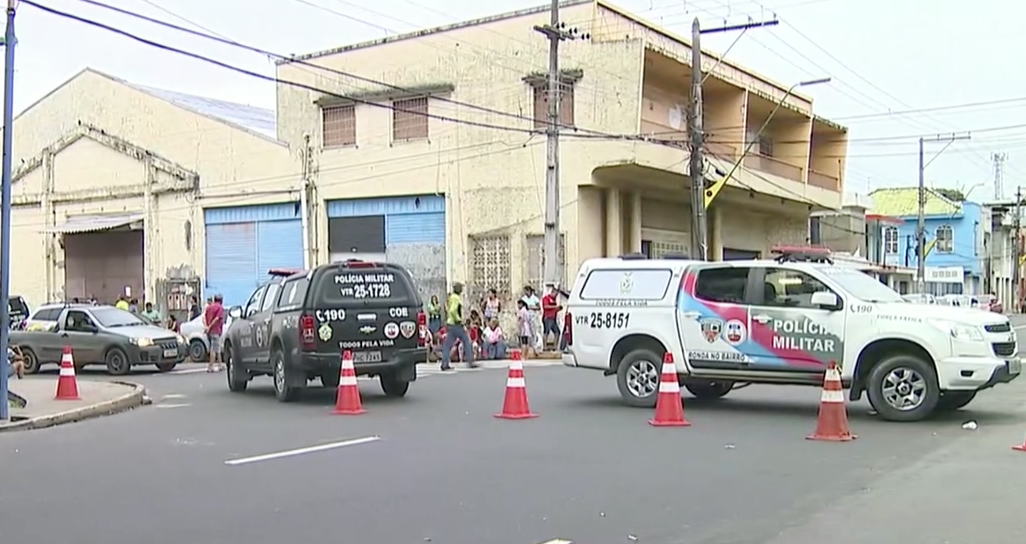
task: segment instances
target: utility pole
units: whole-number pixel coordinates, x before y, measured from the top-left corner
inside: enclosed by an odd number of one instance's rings
[[[7,356],[9,344],[10,320],[10,273],[12,190],[12,139],[13,117],[14,51],[16,43],[15,30],[14,26],[17,0],[7,0],[7,18],[3,44],[5,48],[2,156],[0,182],[0,421],[9,420],[8,379],[8,361]]]
[[[548,107],[546,132],[547,138],[546,185],[546,203],[544,217],[544,236],[542,257],[543,275],[545,283],[559,286],[564,280],[560,265],[561,246],[560,221],[560,193],[559,154],[560,102],[563,81],[559,67],[559,46],[562,41],[582,39],[589,39],[590,35],[581,32],[575,27],[568,28],[566,23],[560,22],[560,0],[551,0],[550,21],[548,25],[535,25],[534,30],[544,35],[549,41],[549,60],[547,84]]]
[[[1021,276],[1020,267],[1021,269],[1020,261],[1022,257],[1021,238],[1021,205],[1023,197],[1021,187],[1017,187],[1016,192],[1014,209],[1013,252],[1012,288],[1013,294],[1013,312],[1017,311],[1021,312],[1021,290],[1020,286]]]
[[[950,134],[919,138],[918,147],[918,203],[917,226],[917,291],[920,295],[926,292],[925,283],[926,237],[925,224],[926,190],[925,185],[925,169],[949,147],[956,141],[970,140],[971,136],[967,134],[961,135]],[[947,144],[928,162],[925,161],[925,143],[943,142]]]
[[[310,212],[309,198],[312,156],[312,147],[310,143],[311,137],[309,133],[304,133],[303,138],[303,147],[300,153],[302,162],[301,167],[302,174],[300,194],[301,219],[303,262],[304,269],[312,269],[311,246],[311,230],[317,230],[310,228],[310,219],[312,215]]]
[[[691,182],[691,209],[692,257],[701,260],[707,260],[707,212],[705,202],[705,177],[703,117],[703,99],[702,86],[705,79],[702,66],[701,35],[731,31],[745,31],[749,29],[776,25],[780,21],[774,20],[725,26],[702,30],[700,20],[696,16],[692,25],[691,62],[691,79],[690,106],[688,110],[688,126],[690,145],[689,175]]]

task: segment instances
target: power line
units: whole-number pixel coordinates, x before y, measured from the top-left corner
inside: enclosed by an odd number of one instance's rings
[[[296,59],[291,56],[269,51],[217,35],[198,31],[127,10],[95,0],[77,0],[83,3],[111,11],[191,35],[277,59],[289,64],[297,64],[350,78],[355,80],[382,86],[406,93],[417,94],[414,90],[378,80],[324,66],[304,60]],[[484,112],[517,119],[535,122],[535,118],[459,101],[440,96],[431,96],[435,100]],[[599,131],[560,125],[564,128],[607,137],[612,135]],[[58,10],[47,8],[33,2],[27,1],[25,3],[54,13]],[[335,95],[357,102],[350,97]],[[297,2],[308,3],[304,0],[296,0]],[[551,120],[539,121],[541,123],[547,123]],[[407,113],[417,113],[403,111]]]
[[[1017,98],[1000,99],[984,101],[953,104],[941,106],[891,111],[836,117],[832,117],[831,120],[836,121],[842,121],[899,116],[911,114],[927,113],[992,106],[1007,104],[1026,103],[1026,97],[1015,97]]]

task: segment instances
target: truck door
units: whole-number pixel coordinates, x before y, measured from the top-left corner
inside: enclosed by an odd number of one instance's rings
[[[725,263],[721,264],[691,266],[685,273],[677,310],[678,330],[689,364],[696,369],[741,370],[749,365],[749,305],[751,286],[751,268],[747,266],[736,266]]]
[[[252,325],[253,345],[253,359],[258,364],[269,363],[270,353],[270,340],[272,309],[279,293],[280,284],[272,283],[267,286],[258,310],[250,319]]]
[[[751,308],[753,350],[751,354],[753,368],[820,374],[831,361],[843,364],[844,345],[843,341],[846,312],[815,307],[810,303],[813,293],[825,291],[836,293],[819,280],[803,271],[773,266],[757,269],[753,279],[763,287],[755,292],[757,299]]]
[[[254,317],[258,314],[264,294],[266,290],[266,286],[262,286],[255,290],[247,302],[238,320],[238,338],[240,345],[238,351],[238,355],[245,364],[251,364],[257,360],[257,355],[260,349],[256,342],[258,335],[256,335]]]

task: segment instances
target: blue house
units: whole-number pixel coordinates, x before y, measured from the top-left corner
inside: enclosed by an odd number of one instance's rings
[[[925,270],[926,291],[935,295],[956,294],[978,294],[983,290],[983,242],[982,208],[977,202],[957,202],[932,189],[926,189],[925,216],[926,247]],[[917,235],[918,189],[913,187],[880,189],[871,193],[874,213],[901,219],[903,223],[884,227],[882,240],[884,260],[888,265],[918,267]],[[915,292],[915,285],[898,285],[900,292]]]

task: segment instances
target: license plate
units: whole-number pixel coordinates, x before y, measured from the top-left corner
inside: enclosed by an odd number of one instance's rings
[[[382,353],[379,351],[366,351],[364,352],[358,352],[354,353],[354,363],[365,363],[380,362],[382,359]]]
[[[163,356],[167,358],[177,357],[178,353],[178,349],[165,349],[163,352]]]
[[[1007,363],[1008,371],[1010,375],[1017,375],[1021,373],[1022,369],[1022,364],[1021,359],[1016,358],[1008,361]]]

